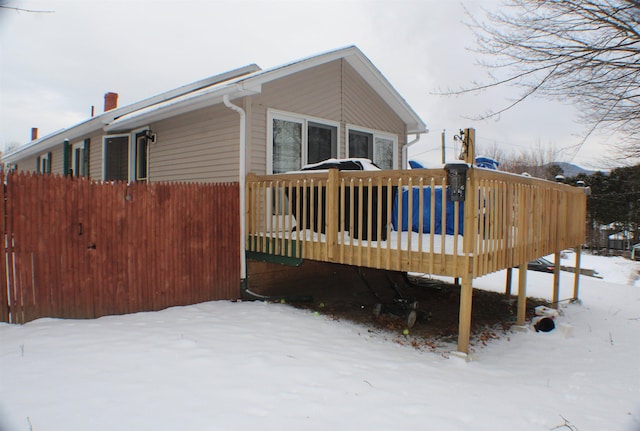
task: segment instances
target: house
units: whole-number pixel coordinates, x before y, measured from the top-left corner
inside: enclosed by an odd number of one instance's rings
[[[251,288],[254,281],[276,282],[282,267],[260,278],[261,267],[252,263],[248,272],[246,258],[250,252],[264,260],[260,263],[306,260],[328,265],[372,268],[400,272],[419,272],[461,279],[458,350],[468,353],[471,323],[472,279],[503,269],[519,267],[517,322],[524,325],[526,306],[526,263],[538,257],[561,251],[585,243],[586,195],[584,188],[486,169],[475,169],[475,130],[464,130],[464,163],[454,163],[439,169],[407,169],[407,148],[428,131],[424,122],[358,48],[350,46],[266,70],[251,65],[181,87],[119,109],[115,92],[105,95],[105,112],[74,126],[33,141],[5,155],[3,161],[14,169],[88,177],[96,180],[142,182],[239,182],[239,239],[241,288]],[[332,157],[369,158],[384,170],[363,172],[331,170],[283,174]],[[392,230],[394,198],[399,221],[406,212],[409,228]],[[435,233],[437,218],[453,227],[453,234]],[[436,211],[435,200],[439,189],[441,198],[457,202],[450,212],[446,202]],[[553,305],[559,301],[559,272],[554,273]],[[578,299],[579,256],[577,252],[573,299]],[[401,190],[417,189],[419,193],[408,193],[405,211]],[[453,193],[442,193],[448,186]]]
[[[626,230],[622,230],[624,231],[619,231],[608,236],[608,248],[614,250],[630,250],[632,245],[634,244],[634,240],[635,236],[634,232]]]
[[[332,157],[362,157],[371,159],[383,168],[396,169],[406,167],[406,148],[427,131],[426,125],[381,73],[357,47],[350,46],[264,70],[253,64],[192,83],[124,107],[117,107],[117,93],[106,93],[104,112],[81,123],[32,141],[4,155],[4,165],[15,170],[81,176],[97,180],[192,182],[221,182],[242,181],[246,173],[269,174],[299,169],[303,164],[316,162]]]

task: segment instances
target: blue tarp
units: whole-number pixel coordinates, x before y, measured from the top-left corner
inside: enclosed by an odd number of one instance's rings
[[[431,189],[423,188],[423,226],[422,233],[430,233],[431,223]],[[439,187],[435,189],[435,230],[434,234],[442,234],[442,188]],[[412,225],[411,230],[415,232],[419,232],[419,209],[420,189],[415,187],[411,190],[412,196]],[[456,203],[446,199],[446,235],[454,235],[454,206]],[[409,189],[404,187],[402,191],[402,231],[408,231],[408,211]],[[394,230],[399,231],[398,214],[398,200],[394,198],[394,204],[392,214],[392,223]],[[464,202],[457,202],[459,206],[459,213],[458,234],[463,234],[464,215],[463,210],[464,206]]]
[[[476,164],[478,167],[485,168],[493,170],[496,170],[500,163],[494,159],[493,159],[489,157],[479,156],[480,157],[476,157]]]

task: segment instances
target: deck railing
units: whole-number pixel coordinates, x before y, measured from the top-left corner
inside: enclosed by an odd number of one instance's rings
[[[585,189],[524,176],[482,169],[471,169],[471,185],[477,192],[472,194],[472,199],[465,203],[471,208],[475,208],[472,232],[477,232],[473,238],[466,238],[472,243],[473,265],[473,276],[476,277],[502,269],[519,266],[538,257],[554,253],[566,248],[580,246],[584,243],[586,224],[586,197]]]
[[[282,256],[402,271],[420,272],[458,277],[476,277],[502,269],[521,265],[537,257],[582,244],[585,232],[586,200],[584,189],[527,177],[482,169],[468,169],[466,183],[466,198],[464,202],[451,202],[448,198],[447,172],[443,169],[429,170],[421,169],[397,171],[341,171],[332,170],[263,176],[249,175],[247,179],[246,208],[247,251]]]

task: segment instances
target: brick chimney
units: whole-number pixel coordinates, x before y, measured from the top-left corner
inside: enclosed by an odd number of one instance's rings
[[[31,129],[31,140],[33,141],[37,139],[38,139],[38,128],[35,128],[35,127]]]
[[[118,93],[109,92],[104,95],[104,112],[106,112],[114,109],[117,108],[118,98]]]

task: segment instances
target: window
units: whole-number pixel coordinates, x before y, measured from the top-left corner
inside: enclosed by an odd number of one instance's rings
[[[382,169],[394,169],[396,166],[396,157],[397,137],[392,135],[388,135],[373,131],[348,129],[348,157],[355,158],[366,158],[372,160],[376,165]]]
[[[37,161],[36,172],[44,174],[51,174],[51,169],[52,153],[48,152],[37,157]]]
[[[90,139],[83,140],[85,141],[74,144],[72,148],[71,159],[71,172],[73,176],[78,177],[85,177],[89,176],[89,155]]]
[[[269,138],[270,162],[269,171],[275,174],[298,170],[304,165],[317,162],[338,156],[338,124],[329,121],[288,114],[269,112]]]
[[[145,131],[135,134],[135,154],[134,156],[136,161],[135,166],[135,175],[136,181],[147,181],[148,177],[148,161],[149,143],[149,139],[147,133],[146,129]]]
[[[129,157],[129,136],[108,136],[104,138],[104,181],[128,181]]]

